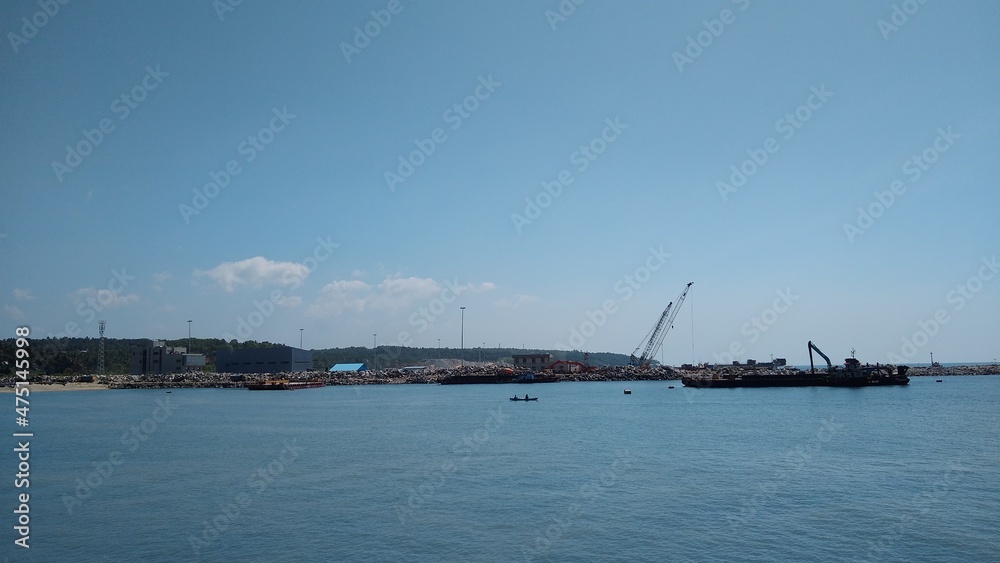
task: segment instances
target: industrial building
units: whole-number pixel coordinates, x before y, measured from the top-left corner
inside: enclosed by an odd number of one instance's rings
[[[205,356],[201,354],[188,354],[185,347],[167,347],[163,341],[151,341],[150,345],[140,348],[133,348],[131,352],[129,373],[134,375],[145,374],[168,374],[201,369],[205,367]]]
[[[216,370],[220,373],[269,373],[307,371],[312,369],[313,365],[312,351],[289,347],[270,347],[268,348],[226,349],[216,351]]]
[[[542,371],[552,363],[552,355],[547,353],[539,354],[513,354],[512,358],[515,369],[529,369],[533,371]]]

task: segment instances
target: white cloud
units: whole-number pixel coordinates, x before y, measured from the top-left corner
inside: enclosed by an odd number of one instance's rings
[[[440,294],[443,287],[440,283],[430,278],[423,278],[409,277],[407,278],[387,278],[378,285],[376,290],[369,296],[368,301],[372,308],[379,309],[397,310],[408,306],[416,300],[427,300]]]
[[[258,289],[266,285],[296,286],[308,277],[309,270],[304,264],[293,262],[277,262],[259,256],[237,262],[224,262],[209,270],[195,270],[194,277],[207,277],[214,281],[227,292],[232,292],[236,287],[246,285]]]
[[[31,289],[20,289],[16,288],[11,292],[15,299],[19,300],[31,300],[36,299]]]
[[[291,308],[300,306],[302,303],[302,298],[299,296],[283,296],[278,298],[274,303],[280,307],[287,307]]]
[[[5,313],[10,317],[15,320],[22,320],[26,318],[25,313],[17,307],[9,305],[5,305],[4,308]]]
[[[536,296],[524,294],[519,294],[509,298],[502,298],[495,302],[496,306],[504,308],[517,308],[521,306],[537,302],[540,299]]]
[[[77,289],[72,295],[77,304],[87,303],[93,307],[101,307],[98,310],[123,306],[139,301],[140,297],[135,293],[127,294],[117,293],[107,289],[98,289],[90,287]]]
[[[321,289],[319,298],[307,309],[306,313],[311,316],[320,318],[339,315],[346,311],[361,312],[365,307],[365,297],[373,288],[361,280],[337,280],[328,284]]]
[[[495,290],[496,286],[493,282],[483,282],[477,285],[475,284],[470,284],[465,286],[469,291],[476,292],[483,292]]]
[[[158,292],[162,291],[162,283],[172,278],[172,275],[168,272],[164,271],[162,272],[154,273],[152,277],[153,282],[152,289]]]
[[[490,282],[461,285],[455,279],[441,282],[431,278],[388,276],[375,287],[359,280],[338,280],[326,285],[321,291],[319,297],[307,310],[307,314],[321,318],[340,315],[348,311],[359,312],[367,310],[381,310],[395,312],[426,306],[432,300],[447,295],[489,291],[496,287]]]

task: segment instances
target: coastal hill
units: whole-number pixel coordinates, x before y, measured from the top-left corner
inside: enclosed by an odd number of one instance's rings
[[[443,360],[473,363],[512,363],[512,354],[551,353],[554,360],[566,360],[583,362],[600,367],[628,365],[629,355],[608,352],[590,352],[530,349],[468,347],[463,351],[458,348],[421,348],[394,346],[378,346],[374,357],[372,347],[353,347],[313,349],[313,369],[322,371],[337,363],[365,363],[372,367],[373,361],[380,368],[398,368],[415,365],[446,364]],[[97,373],[100,338],[48,338],[31,340],[32,371],[37,374],[54,375],[76,375]],[[149,345],[152,339],[124,339],[106,338],[104,342],[106,374],[126,374],[129,370],[129,363],[132,349]],[[205,354],[207,362],[205,371],[215,371],[215,351],[225,349],[241,349],[285,346],[268,342],[191,338],[189,352]],[[14,357],[15,339],[9,338],[0,342],[0,375],[13,374],[14,366],[8,359]],[[188,339],[164,340],[167,346],[188,347]]]

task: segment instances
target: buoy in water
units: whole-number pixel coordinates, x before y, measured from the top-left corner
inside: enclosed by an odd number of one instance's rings
[[[668,386],[668,389],[673,389],[676,387],[672,386]]]
[[[629,395],[631,394],[631,390],[627,388],[625,389],[624,390],[624,394]]]

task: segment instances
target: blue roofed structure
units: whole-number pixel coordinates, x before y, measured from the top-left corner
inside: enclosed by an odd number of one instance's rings
[[[365,363],[343,363],[341,364],[336,364],[328,370],[330,372],[360,371],[369,371]]]

